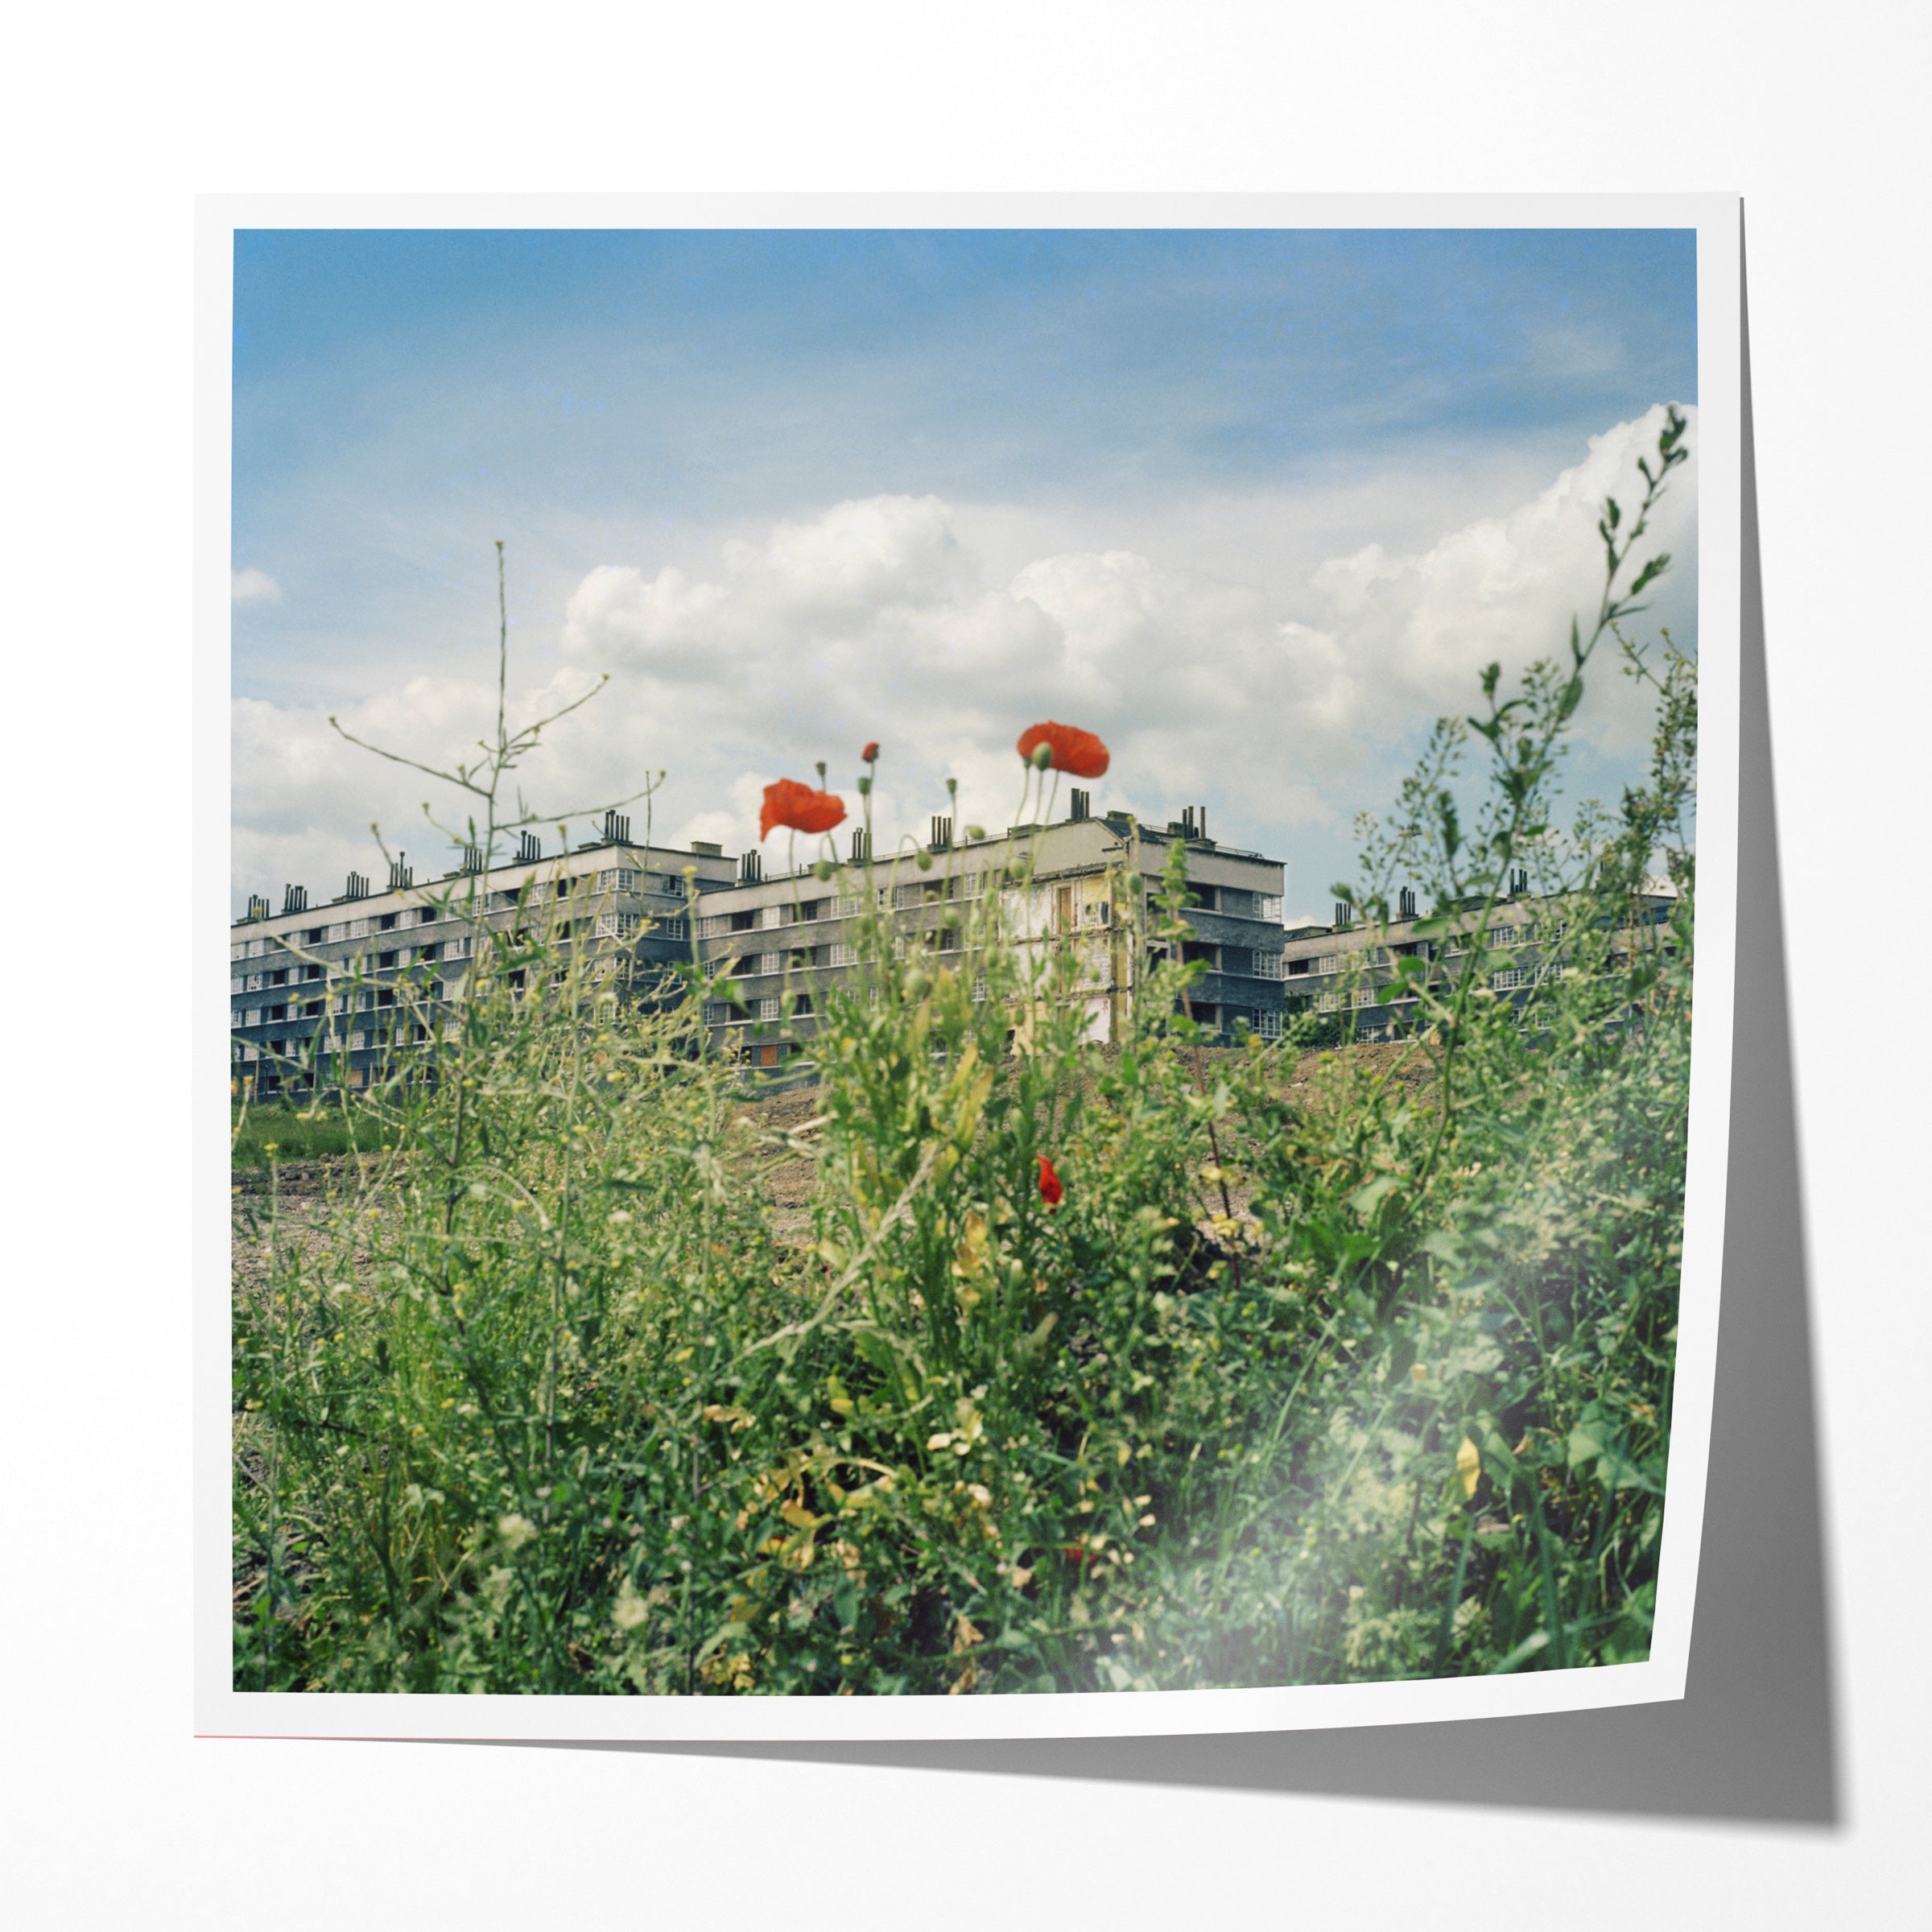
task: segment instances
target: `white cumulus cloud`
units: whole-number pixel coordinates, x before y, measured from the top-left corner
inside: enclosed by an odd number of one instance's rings
[[[237,603],[254,601],[279,602],[282,596],[281,588],[275,578],[258,568],[250,568],[231,572],[231,601]]]
[[[615,559],[584,573],[562,613],[563,671],[518,699],[521,716],[576,695],[592,673],[609,673],[609,687],[558,729],[518,776],[533,803],[582,805],[635,791],[660,769],[667,775],[649,810],[658,836],[752,844],[762,785],[781,774],[815,782],[818,760],[855,808],[859,748],[875,738],[886,748],[873,803],[882,842],[923,832],[956,780],[960,821],[1004,825],[1021,795],[1015,737],[1048,716],[1100,733],[1113,754],[1094,800],[1165,819],[1185,803],[1207,804],[1217,836],[1282,854],[1300,828],[1336,828],[1392,793],[1399,757],[1435,714],[1471,708],[1481,666],[1496,659],[1510,672],[1563,646],[1572,614],[1594,614],[1602,572],[1596,525],[1606,493],[1635,506],[1637,456],[1654,448],[1662,409],[1593,438],[1584,458],[1506,513],[1473,518],[1405,546],[1383,533],[1414,527],[1407,506],[1392,503],[1385,519],[1360,490],[1356,535],[1293,582],[1183,568],[1143,536],[1137,548],[1060,548],[997,572],[960,534],[963,516],[937,497],[893,495],[847,502],[713,545],[712,564]],[[345,866],[368,820],[419,819],[423,783],[341,745],[318,713],[250,703],[237,706],[237,890],[299,877],[296,864]],[[485,728],[494,702],[488,687],[419,677],[344,714],[352,729],[434,762]],[[1650,619],[1695,630],[1695,465],[1678,473],[1645,544],[1677,556]],[[1621,753],[1638,741],[1630,685],[1603,670],[1579,721],[1600,748]]]

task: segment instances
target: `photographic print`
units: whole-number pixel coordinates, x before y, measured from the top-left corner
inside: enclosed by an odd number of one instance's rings
[[[203,422],[204,695],[230,744],[231,809],[200,845],[228,951],[227,1046],[200,1047],[200,1122],[223,1133],[201,1310],[203,1729],[452,1735],[861,1736],[1217,1728],[1468,1715],[1681,1695],[1695,1580],[1715,1324],[1728,1059],[1737,459],[1735,202],[1165,204],[1151,213],[767,204],[505,225],[460,202],[399,218],[211,204],[204,221],[204,339],[218,406]]]

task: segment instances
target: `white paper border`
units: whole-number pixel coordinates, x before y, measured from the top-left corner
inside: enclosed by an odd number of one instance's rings
[[[1684,1695],[1703,1516],[1722,1267],[1735,978],[1741,520],[1740,201],[1733,195],[295,195],[204,196],[196,205],[192,1019],[194,1577],[195,1728],[200,1735],[477,1739],[830,1740],[1126,1736],[1314,1728],[1492,1717],[1668,1700]],[[1698,927],[1682,1287],[1668,1489],[1652,1653],[1645,1663],[1489,1678],[1225,1690],[888,1698],[676,1698],[246,1692],[232,1688],[227,1001],[221,994],[228,936],[233,234],[238,227],[397,228],[1694,228],[1697,233],[1699,732]]]

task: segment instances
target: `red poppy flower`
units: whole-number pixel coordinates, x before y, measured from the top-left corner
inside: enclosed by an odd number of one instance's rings
[[[1100,1554],[1077,1545],[1061,1546],[1060,1553],[1067,1559],[1084,1568],[1091,1568],[1098,1565],[1103,1560]]]
[[[1038,1187],[1042,1199],[1049,1208],[1057,1207],[1063,1199],[1064,1187],[1049,1158],[1042,1154],[1036,1157],[1038,1166]]]
[[[868,764],[876,762],[879,755],[880,748],[877,741],[869,741],[862,750],[861,756],[862,762]]]
[[[1029,727],[1017,742],[1020,757],[1030,760],[1039,745],[1044,744],[1051,748],[1050,766],[1082,778],[1096,779],[1105,774],[1111,759],[1108,747],[1096,734],[1051,720]]]
[[[844,804],[836,795],[813,789],[792,779],[782,778],[765,787],[761,818],[761,841],[779,825],[811,835],[828,832],[841,823],[846,816]]]

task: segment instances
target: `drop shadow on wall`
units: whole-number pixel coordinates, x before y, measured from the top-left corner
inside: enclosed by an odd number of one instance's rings
[[[914,1743],[559,1744],[535,1748],[637,1751],[1591,1812],[1833,1826],[1840,1818],[1826,1570],[1765,658],[1747,310],[1743,348],[1742,671],[1738,956],[1728,1203],[1707,1512],[1687,1692],[1682,1703],[1449,1724],[1239,1735]]]

